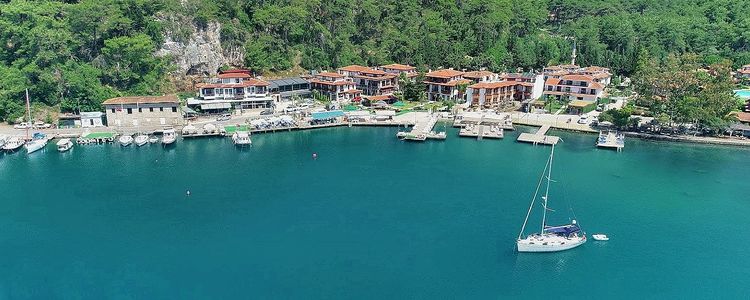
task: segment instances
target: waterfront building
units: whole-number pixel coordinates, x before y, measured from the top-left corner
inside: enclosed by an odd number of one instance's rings
[[[430,101],[452,101],[461,103],[464,102],[465,98],[461,86],[467,86],[473,81],[463,78],[464,72],[451,69],[442,69],[427,73],[425,76],[425,81],[427,92],[427,99]]]
[[[513,101],[528,103],[541,97],[544,89],[544,83],[542,74],[526,73],[508,73],[495,76],[489,74],[495,74],[489,72],[479,75],[485,75],[480,79],[491,79],[484,81],[480,81],[470,85],[467,89],[466,95],[472,106],[486,108],[503,108],[511,106]],[[477,72],[471,72],[470,78],[476,78],[481,76],[476,76]]]
[[[106,111],[107,123],[109,127],[130,127],[153,126],[171,126],[182,125],[183,121],[183,117],[180,108],[179,110],[180,102],[176,95],[168,95],[164,96],[143,96],[119,97],[106,100],[102,103]]]
[[[356,65],[352,65],[340,68],[336,71],[345,77],[346,80],[354,82],[357,89],[361,91],[363,95],[373,96],[376,95],[386,95],[391,94],[396,90],[398,79],[398,75],[393,73],[388,73],[382,70]]]
[[[545,81],[545,86],[543,94],[546,97],[551,97],[558,100],[563,100],[567,101],[580,100],[592,102],[600,99],[603,95],[604,85],[595,81],[594,77],[587,75],[566,75],[559,78],[550,78]]]
[[[560,79],[564,76],[569,75],[584,75],[591,76],[594,81],[603,85],[606,86],[610,84],[612,75],[609,68],[594,66],[584,67],[582,68],[576,65],[568,64],[569,65],[548,66],[543,69],[543,73],[545,81],[551,78],[556,79]]]
[[[528,83],[534,87],[521,90],[523,93],[520,98],[524,100],[533,100],[538,99],[542,96],[544,88],[544,78],[543,74],[527,72],[525,73],[506,73],[501,75],[500,79],[504,81],[513,81],[517,82]],[[526,85],[527,87],[530,85]]]
[[[62,114],[58,116],[58,128],[87,128],[104,127],[104,119],[105,113],[101,112],[81,112],[78,114]]]
[[[361,91],[357,89],[355,83],[349,80],[342,74],[330,72],[321,72],[314,76],[316,77],[310,79],[310,88],[317,91],[332,101],[343,102],[360,101]]]
[[[291,77],[289,78],[285,78],[273,80],[269,80],[270,86],[269,84],[270,93],[277,96],[279,99],[286,100],[290,99],[295,96],[302,98],[309,98],[311,94],[310,86],[310,82],[300,77]]]
[[[210,79],[206,82],[202,83],[196,85],[197,89],[196,98],[189,98],[187,104],[191,107],[197,107],[204,111],[213,110],[267,108],[272,107],[275,99],[271,94],[269,89],[270,83],[253,77],[248,70],[237,69],[220,72],[215,78]]]

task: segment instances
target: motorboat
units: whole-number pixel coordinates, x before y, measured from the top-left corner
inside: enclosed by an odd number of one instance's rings
[[[143,134],[140,134],[135,137],[134,141],[136,145],[137,146],[139,147],[144,145],[148,143],[149,142],[149,138],[147,135]]]
[[[520,232],[516,241],[516,247],[518,252],[556,252],[571,249],[579,246],[583,244],[587,241],[585,234],[574,219],[570,224],[551,226],[547,225],[547,213],[551,210],[548,205],[550,183],[551,181],[551,174],[554,152],[554,143],[551,152],[541,176],[536,189]],[[546,190],[541,198],[542,210],[541,231],[523,237],[524,232],[538,195],[545,179],[546,179]]]
[[[236,131],[232,136],[233,143],[238,146],[252,145],[251,144],[252,142],[250,137],[250,133],[247,131]]]
[[[158,137],[154,136],[148,138],[148,142],[152,144],[155,143],[159,142],[159,141]]]
[[[132,136],[130,135],[122,135],[118,140],[121,146],[126,147],[132,144],[134,140]]]
[[[48,141],[47,136],[42,133],[35,133],[31,141],[25,144],[26,149],[28,154],[35,152],[42,149],[47,145]]]
[[[162,131],[163,134],[162,139],[162,144],[165,146],[173,144],[176,140],[176,132],[174,128],[167,128]]]
[[[607,235],[605,234],[593,234],[592,237],[594,240],[599,241],[608,241],[609,239]]]
[[[13,136],[8,138],[2,148],[4,150],[8,152],[12,152],[16,151],[22,146],[25,144],[25,140],[17,136]]]
[[[2,148],[3,147],[5,143],[8,138],[8,137],[4,135],[0,135],[0,148]]]
[[[57,148],[59,152],[65,152],[73,148],[73,143],[71,140],[67,138],[63,138],[56,143]]]

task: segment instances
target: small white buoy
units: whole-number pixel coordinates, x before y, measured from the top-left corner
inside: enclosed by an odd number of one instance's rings
[[[314,159],[317,159],[318,156],[317,153],[314,152],[312,155],[313,160]]]
[[[186,193],[187,196],[190,196],[191,194],[190,190],[187,190]]]

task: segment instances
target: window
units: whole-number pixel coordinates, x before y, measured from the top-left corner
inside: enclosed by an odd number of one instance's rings
[[[154,110],[153,106],[152,108],[151,106],[149,109],[150,112],[153,112]]]
[[[176,113],[177,111],[177,107],[172,107],[172,112]]]
[[[132,108],[127,108],[127,114],[132,114]]]
[[[142,112],[142,108],[139,107],[138,110],[139,114],[140,113]]]
[[[111,110],[112,113],[115,113],[116,111],[113,107]]]
[[[162,112],[164,111],[164,108],[162,107],[159,108],[161,113]]]

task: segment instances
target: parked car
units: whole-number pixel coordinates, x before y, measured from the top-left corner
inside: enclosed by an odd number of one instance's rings
[[[582,116],[581,116],[578,121],[579,124],[587,124],[589,120],[588,121],[588,116],[584,116],[586,115]]]
[[[18,124],[13,125],[14,129],[25,129],[30,128],[29,124],[25,122],[22,122]]]
[[[260,115],[272,115],[273,113],[273,111],[269,109],[265,110],[264,110],[260,112]]]
[[[223,114],[216,118],[218,119],[215,120],[220,121],[227,121],[231,119],[231,114]]]
[[[38,121],[34,123],[33,128],[38,129],[47,129],[51,127],[53,125],[46,123],[45,123],[41,121]]]

